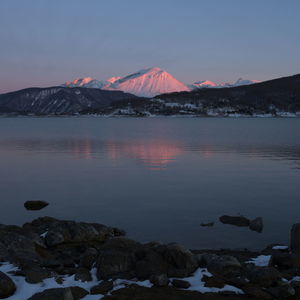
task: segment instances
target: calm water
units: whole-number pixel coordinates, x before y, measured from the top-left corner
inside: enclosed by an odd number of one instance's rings
[[[287,119],[153,118],[149,119],[73,117],[69,118],[0,118],[0,196],[1,204],[0,217],[1,223],[20,224],[39,216],[48,215],[58,218],[97,222],[126,229],[129,236],[143,242],[154,240],[165,242],[177,241],[191,248],[234,247],[261,248],[272,242],[288,243],[290,226],[300,220],[300,119]],[[217,220],[223,214],[242,214],[251,218],[263,216],[266,228],[261,234],[242,228],[221,224]],[[27,212],[23,207],[23,202],[29,199],[44,199],[52,204],[40,212]],[[200,222],[217,221],[213,228],[200,227]]]

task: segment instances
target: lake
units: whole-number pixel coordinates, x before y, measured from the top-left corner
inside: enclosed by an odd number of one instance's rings
[[[35,218],[47,215],[59,218],[101,223],[126,229],[129,237],[142,241],[179,242],[192,249],[207,248],[241,248],[260,249],[273,242],[288,244],[291,225],[300,221],[300,119],[234,118],[114,118],[92,117],[19,117],[15,118],[0,118],[0,198],[1,202],[0,219],[2,224],[22,224]],[[263,217],[265,226],[262,233],[221,223],[217,220],[223,214],[236,215],[240,214],[250,218]],[[26,211],[23,206],[24,201],[35,199],[47,200],[51,205],[40,211]],[[215,221],[214,227],[201,227],[199,223]]]

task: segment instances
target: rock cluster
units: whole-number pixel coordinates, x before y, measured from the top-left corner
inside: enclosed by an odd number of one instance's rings
[[[258,232],[262,232],[263,230],[263,219],[260,217],[258,217],[252,220],[250,220],[247,218],[243,216],[232,216],[224,215],[219,218],[219,219],[221,223],[225,224],[229,224],[241,227],[249,227],[249,229]]]
[[[86,290],[78,286],[46,289],[32,296],[27,300],[68,300],[81,299],[89,294],[96,295],[107,295],[101,298],[105,300],[164,299],[253,299],[300,299],[300,281],[296,281],[300,273],[300,237],[299,224],[295,225],[291,232],[291,250],[281,247],[268,247],[260,253],[255,253],[247,251],[191,251],[178,244],[162,244],[154,242],[145,244],[126,238],[123,230],[99,224],[69,221],[62,221],[48,217],[44,217],[25,224],[21,227],[0,225],[0,262],[10,262],[17,266],[18,270],[14,272],[13,276],[23,276],[26,282],[33,284],[42,282],[46,278],[54,278],[58,284],[63,283],[65,275],[74,275],[74,282],[92,282],[92,270],[96,270],[98,283]],[[196,270],[205,270],[201,280],[205,288],[214,288],[221,289],[228,285],[240,290],[241,294],[227,292],[203,293],[188,290],[191,285],[187,278],[193,275]],[[0,299],[4,299],[14,294],[17,287],[12,279],[6,274],[0,272]],[[250,262],[252,258],[262,255],[270,258],[267,264],[260,266]],[[121,279],[130,282],[120,289],[114,290],[115,282]],[[146,280],[151,281],[152,287],[142,287],[132,283]]]

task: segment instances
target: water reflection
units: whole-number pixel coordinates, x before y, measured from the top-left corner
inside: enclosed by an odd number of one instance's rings
[[[177,142],[173,141],[163,140],[157,140],[143,141],[140,140],[136,141],[125,141],[127,142],[110,141],[106,143],[109,158],[114,161],[127,157],[136,159],[149,169],[153,170],[157,170],[165,168],[168,164],[177,159],[179,155],[183,154],[183,148],[181,144]]]
[[[183,154],[198,154],[202,159],[209,160],[213,160],[216,155],[223,155],[225,159],[228,154],[254,158],[278,160],[283,160],[291,163],[293,168],[300,168],[300,146],[296,145],[273,145],[217,144],[211,144],[195,142],[186,142],[168,139],[150,139],[122,140],[101,140],[84,137],[86,138],[46,139],[12,139],[0,140],[0,152],[8,152],[12,154],[15,152],[22,152],[30,154],[39,154],[64,155],[71,156],[77,159],[89,160],[103,158],[113,162],[116,162],[128,159],[135,160],[148,169],[153,170],[161,170],[167,168],[169,164],[175,161],[180,160]]]

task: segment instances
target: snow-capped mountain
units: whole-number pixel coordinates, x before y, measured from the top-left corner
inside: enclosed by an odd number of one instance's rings
[[[233,83],[223,82],[219,84],[216,83],[212,81],[206,80],[196,82],[188,86],[192,89],[203,88],[220,88],[233,87],[247,85],[248,85],[261,82],[260,81],[254,80],[249,80],[241,78],[240,78],[235,82]]]
[[[240,78],[235,83],[222,83],[218,84],[212,81],[208,80],[197,81],[192,84],[188,85],[185,84],[175,78],[167,72],[157,67],[153,68],[144,69],[123,77],[118,76],[110,78],[106,80],[97,80],[90,77],[80,78],[65,83],[61,86],[68,87],[74,87],[97,88],[105,90],[118,90],[136,95],[136,96],[151,97],[161,94],[175,92],[188,91],[199,88],[215,88],[232,87],[252,84],[260,81],[254,80],[247,80]]]
[[[148,97],[152,97],[160,94],[174,92],[185,91],[189,91],[190,88],[181,82],[165,71],[159,68],[148,68],[150,69],[145,69],[121,78],[113,82],[109,89],[119,90],[140,96]]]
[[[99,88],[101,89],[108,84],[108,82],[102,81],[97,80],[90,77],[87,77],[83,78],[79,78],[72,81],[69,81],[62,85],[62,86],[67,87],[78,87],[95,88]]]
[[[249,80],[241,78],[240,78],[232,85],[235,86],[247,85],[251,84],[258,83],[261,81],[255,80]]]
[[[201,80],[203,81],[199,81],[192,83],[194,84],[189,85],[192,89],[197,88],[213,88],[218,86],[219,85],[214,82],[209,80]]]
[[[181,82],[165,71],[159,68],[150,68],[148,69],[144,69],[130,75],[122,77],[112,77],[104,81],[100,81],[93,79],[89,77],[85,78],[77,79],[73,81],[66,82],[63,86],[70,87],[76,87],[99,88],[106,90],[118,90],[133,94],[138,96],[151,97],[164,93],[187,91],[191,90],[188,86]]]

